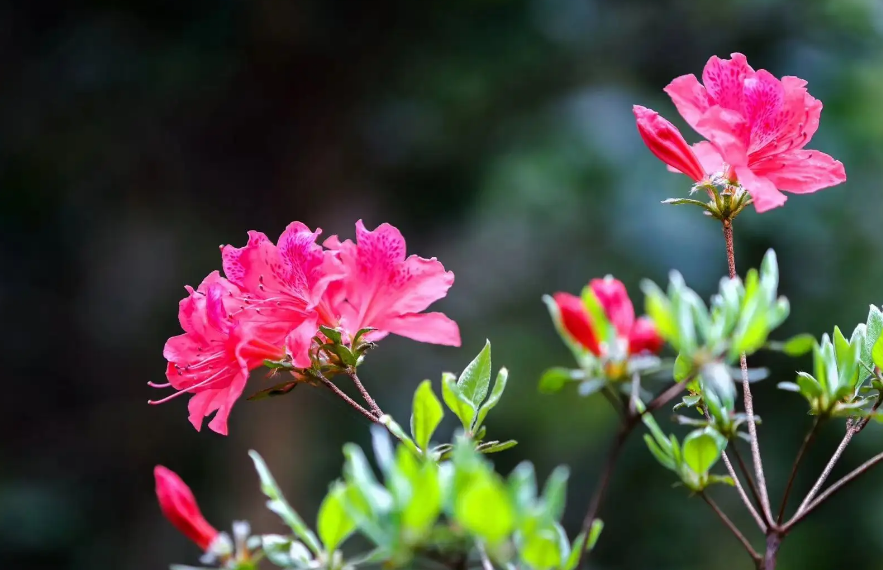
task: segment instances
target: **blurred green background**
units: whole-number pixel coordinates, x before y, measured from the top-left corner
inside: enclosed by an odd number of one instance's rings
[[[706,297],[726,270],[720,227],[693,209],[659,205],[661,200],[687,192],[687,178],[670,174],[641,144],[630,110],[634,102],[655,108],[690,134],[661,90],[676,75],[700,72],[708,57],[741,50],[755,67],[808,79],[811,93],[826,103],[820,130],[810,145],[844,161],[849,182],[760,216],[747,211],[736,223],[737,263],[742,270],[758,263],[766,248],[776,248],[793,314],[777,337],[863,322],[869,303],[881,303],[883,179],[883,3],[877,0],[449,0],[445,2],[305,0],[49,1],[0,3],[0,188],[3,194],[0,293],[4,374],[0,423],[0,567],[14,569],[43,568],[157,570],[172,562],[195,563],[199,553],[162,518],[153,495],[152,467],[161,462],[190,482],[208,519],[221,529],[237,518],[248,518],[259,532],[282,530],[265,510],[246,450],[260,450],[300,512],[313,521],[320,496],[341,467],[343,442],[369,440],[366,422],[317,389],[302,388],[283,398],[235,406],[228,438],[190,428],[184,399],[152,408],[147,381],[163,381],[163,341],[179,332],[175,311],[185,289],[219,266],[218,243],[244,244],[249,228],[275,236],[293,219],[351,238],[355,219],[400,226],[413,253],[440,257],[457,282],[439,308],[458,320],[464,332],[460,351],[390,337],[371,355],[361,374],[385,409],[404,422],[418,381],[461,369],[490,337],[496,366],[510,367],[510,388],[488,422],[491,436],[518,439],[521,445],[494,458],[503,473],[529,457],[543,478],[560,462],[573,468],[566,522],[571,534],[578,528],[616,421],[603,399],[536,395],[536,381],[544,367],[571,364],[539,299],[546,292],[579,290],[590,278],[612,273],[623,279],[639,305],[638,282],[643,276],[662,282],[673,267]],[[633,437],[616,474],[602,517],[608,522],[591,567],[614,570],[725,570],[751,568],[747,557],[700,500],[689,497]],[[781,569],[883,568],[883,472],[875,472],[814,515],[783,544]],[[774,389],[810,363],[773,355],[755,359],[776,375],[755,390],[772,497],[779,497],[794,453],[809,422],[801,397]],[[797,492],[809,488],[843,431],[831,425],[809,456]],[[850,447],[836,472],[843,473],[882,448],[880,430],[873,426]],[[731,490],[714,489],[715,499],[748,530],[751,522]],[[251,391],[267,385],[256,372]]]

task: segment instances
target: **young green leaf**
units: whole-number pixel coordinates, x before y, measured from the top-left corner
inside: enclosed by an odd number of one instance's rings
[[[495,474],[491,473],[481,472],[458,495],[455,500],[454,511],[454,517],[461,526],[490,545],[495,545],[507,538],[514,528],[515,522],[514,510],[505,487]]]
[[[419,463],[405,448],[400,448],[398,454],[399,471],[408,481],[410,485],[410,500],[406,502],[401,514],[402,524],[409,533],[414,536],[422,536],[430,529],[437,519],[441,511],[443,502],[442,489],[439,480],[439,466],[434,462],[425,462]]]
[[[808,334],[798,334],[785,341],[782,345],[782,351],[787,355],[793,357],[799,357],[811,351],[816,341],[812,335]]]
[[[478,354],[467,366],[458,378],[457,385],[460,393],[467,401],[471,402],[473,409],[477,409],[484,400],[487,395],[490,383],[491,371],[491,345],[488,340],[483,348]]]
[[[537,570],[548,570],[558,567],[562,561],[561,542],[558,534],[553,528],[546,528],[532,533],[524,538],[520,550],[521,559],[531,568]]]
[[[413,399],[413,409],[411,419],[411,432],[415,442],[421,450],[426,450],[435,431],[444,415],[441,403],[433,392],[430,380],[425,380],[418,386]]]
[[[683,462],[695,473],[700,476],[706,474],[711,467],[717,462],[726,444],[726,440],[714,430],[708,428],[703,430],[696,430],[687,435],[683,444]]]
[[[883,334],[877,340],[874,345],[872,351],[872,356],[873,362],[878,368],[883,369]]]
[[[317,530],[327,553],[334,552],[340,544],[344,542],[356,528],[356,524],[346,511],[343,504],[346,486],[339,482],[332,487],[320,506],[317,522]]]
[[[531,462],[527,461],[523,461],[517,465],[515,469],[511,472],[508,478],[507,483],[510,496],[519,511],[523,511],[533,504],[537,494],[537,485],[535,471]]]
[[[506,387],[508,378],[508,370],[505,368],[501,368],[496,377],[490,395],[487,399],[480,407],[474,425],[473,430],[478,430],[482,425],[489,411],[497,405],[501,398]]]
[[[675,470],[675,465],[673,459],[662,450],[654,439],[649,434],[645,434],[644,439],[647,446],[651,453],[658,462],[669,470]]]
[[[508,440],[503,442],[495,441],[484,443],[476,449],[483,454],[496,453],[509,449],[516,446],[518,442],[515,440]]]
[[[664,293],[656,284],[649,280],[644,280],[641,284],[641,288],[645,295],[645,312],[654,323],[659,334],[677,350],[679,347],[678,330],[677,323],[674,316],[670,301]]]
[[[675,382],[679,383],[687,379],[691,372],[693,365],[691,359],[679,353],[675,361],[672,374]]]
[[[443,373],[442,378],[442,394],[444,402],[448,407],[460,420],[463,426],[467,431],[471,430],[476,411],[471,402],[461,395],[455,376],[449,373]]]
[[[314,554],[319,554],[322,550],[318,539],[296,512],[287,502],[262,457],[255,450],[250,450],[249,455],[252,459],[259,477],[263,494],[268,497],[267,507],[284,521],[294,533],[300,539],[307,545]]]
[[[569,477],[569,469],[565,466],[558,466],[548,477],[545,484],[542,496],[546,511],[550,518],[555,521],[559,521],[564,511],[566,500],[566,491],[567,481]]]

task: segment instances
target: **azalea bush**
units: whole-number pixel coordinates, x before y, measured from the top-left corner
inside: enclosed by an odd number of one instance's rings
[[[740,53],[728,59],[710,58],[700,81],[693,75],[678,77],[665,88],[682,117],[704,140],[691,146],[671,123],[647,107],[634,106],[637,130],[653,155],[693,181],[685,195],[663,200],[666,204],[691,206],[720,225],[729,270],[710,299],[704,300],[673,270],[666,285],[643,281],[643,316],[622,282],[600,270],[581,292],[559,292],[544,297],[552,322],[574,359],[568,363],[553,363],[537,382],[546,406],[556,406],[556,395],[572,390],[584,397],[605,398],[620,418],[606,462],[595,467],[598,478],[580,530],[568,534],[561,524],[570,472],[562,465],[540,484],[529,460],[502,474],[492,463],[493,453],[518,454],[517,442],[492,431],[492,410],[504,402],[510,372],[492,364],[490,342],[461,356],[462,370],[415,384],[410,418],[392,418],[371,394],[370,355],[389,333],[428,343],[460,347],[459,326],[444,314],[426,310],[449,292],[455,278],[438,260],[407,255],[404,236],[388,223],[370,230],[357,221],[354,240],[331,237],[320,242],[320,231],[293,222],[275,242],[260,232],[250,232],[245,247],[221,247],[223,275],[214,271],[179,303],[182,333],[166,342],[167,382],[151,385],[172,392],[152,404],[189,396],[189,422],[199,431],[209,415],[208,429],[226,436],[233,407],[249,386],[249,400],[283,396],[303,385],[330,392],[371,423],[371,449],[348,443],[342,450],[340,478],[330,482],[316,517],[305,517],[286,498],[258,451],[250,452],[268,505],[284,526],[259,532],[240,520],[223,533],[205,519],[187,485],[169,468],[156,466],[156,492],[164,516],[203,551],[199,564],[241,570],[260,567],[350,569],[367,567],[408,568],[572,570],[586,565],[602,532],[604,499],[624,443],[637,433],[660,466],[659,474],[681,487],[670,492],[700,497],[746,550],[745,568],[774,570],[781,545],[795,527],[844,486],[883,460],[883,452],[827,487],[828,477],[846,447],[877,415],[883,396],[883,313],[872,304],[867,319],[847,335],[837,327],[819,339],[805,334],[782,340],[775,333],[792,309],[779,290],[778,261],[771,249],[758,267],[738,272],[733,242],[734,220],[748,209],[760,213],[785,205],[786,193],[808,194],[846,181],[843,164],[826,154],[805,148],[817,129],[823,104],[810,95],[803,80],[753,70]],[[812,353],[813,369],[773,381],[806,400],[793,421],[806,423],[807,435],[795,454],[787,484],[775,501],[765,480],[764,462],[791,460],[761,454],[763,424],[754,411],[752,384],[768,377],[766,369],[749,367],[749,357],[765,349],[794,357]],[[789,501],[803,457],[822,428],[846,432],[826,467],[796,507]],[[739,529],[711,495],[736,492],[757,529]],[[455,433],[439,434],[439,424],[448,413],[460,422]],[[257,368],[267,368],[269,381],[249,378]],[[605,533],[629,532],[624,528],[606,528]]]

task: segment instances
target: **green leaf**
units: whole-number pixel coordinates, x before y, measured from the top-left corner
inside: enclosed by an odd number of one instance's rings
[[[255,450],[250,450],[249,455],[253,461],[261,483],[261,489],[263,493],[269,500],[267,504],[268,509],[277,514],[295,534],[299,538],[307,545],[314,554],[319,554],[322,550],[317,537],[307,526],[297,513],[291,507],[286,500],[261,456]]]
[[[301,382],[297,380],[290,380],[259,391],[246,398],[249,401],[259,401],[270,397],[274,397],[284,395],[296,388]]]
[[[345,509],[343,502],[346,489],[345,485],[338,483],[333,486],[320,506],[317,521],[317,531],[327,553],[331,553],[350,536],[357,526]]]
[[[559,521],[564,511],[566,500],[566,491],[567,481],[569,477],[569,469],[565,466],[558,466],[548,477],[545,484],[542,496],[546,511],[552,520]]]
[[[563,555],[558,533],[551,529],[542,529],[526,537],[521,545],[520,552],[521,558],[531,568],[537,570],[547,570],[558,567],[562,561]]]
[[[326,337],[334,343],[338,344],[342,342],[342,335],[341,331],[324,325],[319,325],[319,331],[323,333]]]
[[[674,470],[676,466],[672,458],[662,450],[654,439],[649,434],[645,434],[644,439],[649,450],[656,460],[665,467],[670,470]]]
[[[505,367],[500,369],[495,379],[494,384],[489,397],[480,407],[478,411],[476,420],[473,429],[476,430],[482,425],[489,411],[497,405],[501,398],[506,388],[508,377],[508,371]]]
[[[470,430],[475,416],[475,410],[470,401],[460,394],[456,379],[451,373],[444,373],[442,376],[442,394],[444,402],[448,407],[460,420],[464,428],[468,431]]]
[[[873,362],[873,357],[872,355],[874,347],[883,334],[883,313],[875,306],[871,304],[866,326],[865,345],[862,349],[861,354],[863,363],[870,368]]]
[[[589,532],[589,536],[587,541],[585,533],[580,533],[574,540],[571,546],[571,550],[567,559],[561,567],[562,570],[576,570],[576,566],[580,559],[580,548],[585,541],[584,551],[588,552],[592,550],[596,544],[604,527],[603,521],[596,518],[593,522]]]
[[[683,462],[695,473],[700,476],[706,474],[711,467],[718,461],[727,441],[715,431],[710,429],[692,431],[683,441]]]
[[[398,455],[399,470],[408,480],[410,484],[410,500],[407,501],[401,514],[402,525],[413,535],[419,537],[424,535],[433,525],[437,519],[442,509],[443,497],[438,473],[439,467],[435,462],[425,462],[418,464],[417,460],[405,448],[400,448]]]
[[[496,545],[505,540],[514,529],[515,521],[515,513],[508,494],[503,484],[494,473],[483,473],[473,479],[472,483],[462,490],[456,498],[454,508],[454,517],[461,526],[490,545]]]
[[[687,379],[692,371],[693,364],[691,359],[681,354],[678,354],[673,367],[673,378],[676,383],[679,383]]]
[[[552,394],[559,392],[567,383],[580,379],[574,376],[582,377],[582,371],[569,369],[562,367],[554,367],[546,370],[541,377],[539,382],[538,389],[541,393]]]
[[[654,282],[645,279],[641,284],[641,288],[645,295],[645,312],[654,323],[656,328],[660,335],[674,347],[678,350],[679,346],[677,323],[674,316],[670,301],[660,288]]]
[[[388,414],[385,414],[376,420],[388,429],[388,431],[402,443],[416,456],[422,456],[422,451],[408,435],[404,431],[402,427]]]
[[[457,385],[460,393],[466,400],[470,402],[473,409],[477,410],[487,395],[490,383],[491,371],[491,345],[488,340],[483,348],[478,354],[467,366],[458,378]]]
[[[378,482],[361,448],[357,444],[348,443],[343,446],[343,452],[346,459],[343,470],[345,479],[350,486],[358,491],[365,502],[368,512],[376,516],[389,510],[391,506],[391,499],[388,492]]]
[[[872,358],[873,362],[878,368],[883,369],[883,334],[877,340],[874,345],[872,351]]]
[[[507,482],[510,495],[516,506],[519,511],[523,511],[533,504],[537,494],[537,485],[535,471],[531,462],[527,461],[522,461],[516,467],[510,474]]]
[[[580,382],[578,389],[578,394],[582,397],[588,397],[604,388],[607,384],[607,381],[599,378],[593,378]]]
[[[496,441],[484,443],[476,449],[483,454],[496,453],[510,449],[519,443],[515,440],[509,440],[502,442]]]
[[[813,336],[805,333],[796,335],[785,341],[782,345],[782,351],[787,355],[793,357],[799,357],[811,351],[816,342]]]
[[[586,309],[590,319],[592,327],[596,334],[599,342],[605,342],[609,340],[611,336],[615,334],[615,330],[609,320],[605,310],[598,299],[591,287],[587,285],[583,289],[581,293],[581,300]]]
[[[421,450],[426,450],[435,431],[443,418],[444,413],[441,403],[433,392],[430,380],[424,380],[418,387],[414,394],[411,421],[411,431],[414,441]]]

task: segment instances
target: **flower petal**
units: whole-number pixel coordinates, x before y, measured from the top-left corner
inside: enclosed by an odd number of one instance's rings
[[[389,318],[382,323],[385,331],[421,342],[450,346],[461,346],[461,341],[459,328],[456,322],[439,312],[421,313],[406,314]]]
[[[559,310],[562,326],[574,341],[596,355],[600,355],[600,349],[597,337],[584,304],[580,298],[572,294],[564,292],[554,293],[553,298]]]
[[[663,90],[669,95],[680,114],[689,125],[694,128],[700,118],[710,106],[709,96],[705,88],[697,79],[695,75],[688,74],[676,78]]]
[[[767,178],[780,190],[801,194],[810,193],[842,183],[846,180],[844,165],[830,156],[819,151],[802,149],[789,151],[776,155],[752,167],[754,172]]]
[[[628,336],[629,348],[629,354],[634,355],[648,352],[654,354],[659,353],[664,343],[663,339],[659,334],[652,320],[647,317],[640,317],[635,322]]]
[[[614,326],[621,337],[627,337],[634,323],[635,315],[633,305],[623,283],[610,275],[602,279],[593,279],[589,285],[606,313],[607,317]]]
[[[751,195],[755,208],[758,213],[762,213],[780,206],[784,205],[787,199],[767,177],[755,175],[747,166],[735,167],[735,172],[740,183]]]
[[[713,106],[700,119],[696,126],[696,130],[715,146],[725,162],[733,166],[745,165],[748,161],[747,153],[750,134],[750,128],[746,120],[740,113],[718,106]]]
[[[703,83],[713,104],[741,113],[744,111],[744,93],[743,89],[745,79],[754,75],[754,71],[748,63],[746,57],[740,53],[731,53],[731,60],[721,59],[716,56],[712,56],[707,63],[703,71]]]

